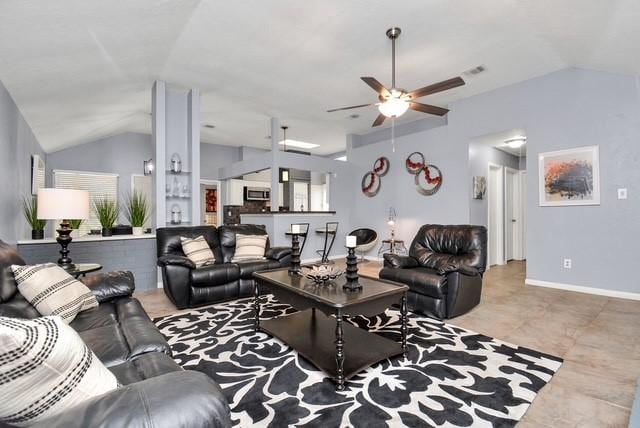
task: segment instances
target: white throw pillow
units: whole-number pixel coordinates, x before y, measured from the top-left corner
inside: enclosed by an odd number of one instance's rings
[[[188,258],[198,267],[209,265],[215,263],[215,257],[209,245],[202,235],[192,239],[184,237],[180,237],[183,252],[187,258]]]
[[[68,274],[64,269],[53,263],[26,266],[11,265],[19,291],[38,311],[42,316],[58,315],[68,324],[74,319],[79,312],[98,306],[98,302],[88,287]]]
[[[232,262],[248,260],[264,259],[266,246],[268,237],[267,235],[248,235],[236,234],[236,243],[234,256]]]
[[[102,363],[86,345],[77,333],[57,316],[28,320],[0,317],[0,398],[0,421],[17,426],[28,426],[35,423],[41,423],[62,413],[74,406],[93,397],[112,391],[118,387],[117,379]]]

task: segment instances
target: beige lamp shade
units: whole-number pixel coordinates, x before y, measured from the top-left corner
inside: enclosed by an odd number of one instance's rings
[[[89,218],[90,212],[89,191],[68,189],[44,188],[38,190],[37,201],[37,213],[38,219],[50,219],[81,220]]]

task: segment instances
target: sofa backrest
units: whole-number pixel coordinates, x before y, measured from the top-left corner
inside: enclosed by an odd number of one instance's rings
[[[244,224],[237,225],[229,225],[221,226],[218,230],[222,253],[223,263],[230,263],[234,256],[236,243],[236,234],[249,235],[267,235],[266,227],[264,225]],[[268,238],[265,250],[269,248],[269,241]]]
[[[202,235],[211,248],[217,263],[221,263],[222,257],[222,253],[220,247],[220,242],[218,233],[218,229],[214,226],[194,226],[192,227],[174,227],[158,228],[156,231],[157,253],[158,258],[165,255],[175,255],[184,256],[180,237],[195,238]]]
[[[21,265],[26,265],[25,261],[20,257],[14,247],[0,240],[0,316],[6,316],[20,318],[35,318],[39,316],[38,312],[19,292],[10,266],[14,264]]]
[[[444,265],[464,265],[476,268],[482,272],[486,269],[487,253],[487,231],[484,226],[462,225],[440,225],[428,224],[421,227],[414,239],[409,250],[410,256],[415,257],[422,266],[440,270]]]

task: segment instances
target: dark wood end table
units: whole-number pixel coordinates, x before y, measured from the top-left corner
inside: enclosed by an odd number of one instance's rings
[[[326,373],[336,382],[338,391],[344,389],[346,380],[379,361],[401,354],[406,358],[407,346],[407,285],[360,276],[361,289],[353,291],[343,289],[344,277],[339,278],[331,284],[317,286],[302,275],[289,273],[285,268],[254,273],[255,284],[254,295],[254,330],[265,332],[281,340]],[[389,339],[344,322],[345,317],[358,315],[373,316],[383,312],[392,305],[398,303],[401,308],[401,344]],[[267,288],[280,302],[289,304],[299,312],[260,321],[260,288]]]

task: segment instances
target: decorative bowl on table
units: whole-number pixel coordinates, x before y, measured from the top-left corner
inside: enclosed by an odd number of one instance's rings
[[[320,285],[332,280],[334,280],[343,274],[343,270],[337,268],[332,266],[324,265],[318,266],[312,266],[308,268],[307,267],[303,268],[303,272],[304,276],[314,282],[315,284]]]

